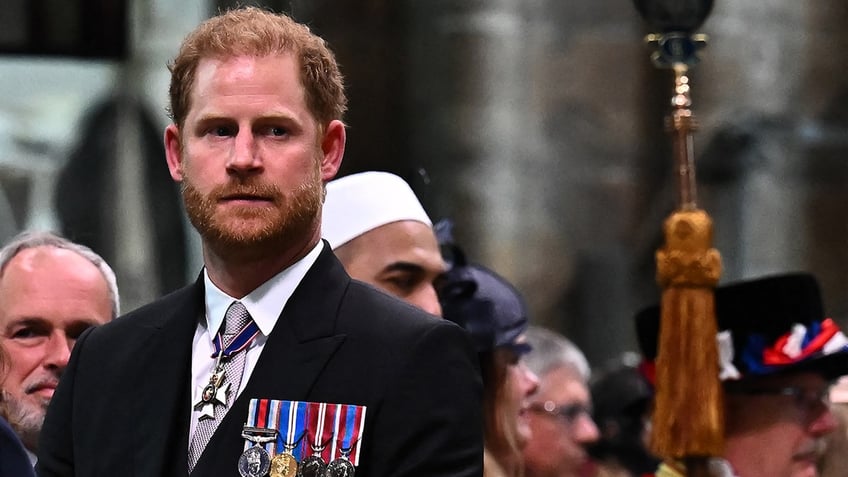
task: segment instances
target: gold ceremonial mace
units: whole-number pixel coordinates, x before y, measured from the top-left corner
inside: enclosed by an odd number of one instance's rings
[[[724,439],[723,395],[719,375],[714,290],[721,274],[721,260],[718,251],[712,247],[712,221],[706,212],[698,208],[692,134],[697,125],[692,111],[688,71],[697,61],[697,53],[706,43],[705,35],[691,33],[702,24],[712,8],[712,0],[633,0],[639,12],[657,32],[645,38],[655,49],[651,57],[657,67],[674,71],[674,90],[671,102],[672,110],[667,120],[667,128],[672,136],[674,158],[678,182],[678,207],[664,222],[665,245],[656,252],[657,280],[662,290],[660,332],[656,365],[656,389],[650,450],[664,459],[686,463],[688,476],[708,476],[708,458],[723,455]]]

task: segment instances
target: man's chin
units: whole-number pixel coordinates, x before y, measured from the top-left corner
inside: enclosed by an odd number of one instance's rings
[[[243,222],[231,224],[221,224],[200,232],[207,244],[220,256],[230,256],[244,259],[263,258],[269,255],[277,255],[281,251],[296,245],[293,241],[302,240],[316,226],[314,221],[304,220],[297,221],[257,222]]]
[[[43,425],[49,400],[50,399],[38,398],[25,402],[12,398],[6,395],[4,401],[4,409],[6,418],[10,425],[15,431],[28,449],[32,450],[36,449],[39,435]]]
[[[271,234],[264,230],[243,229],[237,230],[219,230],[213,233],[202,234],[208,246],[218,255],[224,257],[231,256],[235,258],[249,259],[254,255],[260,258],[270,253],[279,251],[284,239],[280,234]]]
[[[793,466],[793,471],[791,475],[793,477],[818,477],[819,475],[817,466],[817,462],[813,459],[796,459]]]

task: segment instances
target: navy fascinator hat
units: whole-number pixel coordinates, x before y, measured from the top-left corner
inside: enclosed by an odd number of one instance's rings
[[[449,222],[443,221],[436,225],[436,233],[449,269],[445,274],[439,287],[439,296],[444,318],[454,322],[463,327],[470,335],[478,353],[505,347],[513,349],[518,355],[531,351],[528,343],[518,342],[518,338],[526,331],[528,324],[527,306],[518,290],[505,279],[490,269],[467,261],[464,253],[453,241]]]

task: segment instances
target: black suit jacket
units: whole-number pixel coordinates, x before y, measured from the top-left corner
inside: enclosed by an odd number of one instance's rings
[[[327,245],[291,297],[270,336],[243,392],[220,424],[191,476],[238,476],[237,463],[244,444],[241,434],[251,397],[364,405],[368,406],[357,477],[408,476],[482,476],[482,442],[481,387],[476,356],[464,331],[451,323],[436,318],[350,278]],[[53,398],[41,434],[37,472],[43,476],[186,476],[189,425],[191,342],[199,318],[204,314],[203,280],[85,334],[77,341],[66,371]]]

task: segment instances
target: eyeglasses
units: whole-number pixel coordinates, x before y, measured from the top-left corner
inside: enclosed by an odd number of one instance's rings
[[[753,395],[774,395],[791,397],[795,405],[800,409],[808,412],[816,410],[830,405],[830,385],[819,389],[814,389],[795,386],[785,386],[787,387],[767,388],[748,388],[736,389],[731,392],[736,394]]]
[[[572,425],[582,414],[591,419],[592,410],[591,406],[581,403],[574,403],[558,406],[552,401],[547,401],[543,403],[533,403],[528,406],[528,410],[546,415],[563,419],[567,424]]]

